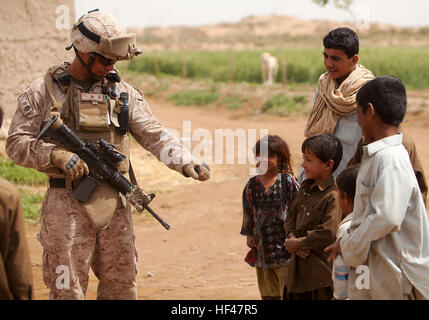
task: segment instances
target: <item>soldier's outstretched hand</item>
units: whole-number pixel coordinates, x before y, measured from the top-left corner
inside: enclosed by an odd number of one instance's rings
[[[200,164],[192,163],[188,164],[187,164],[182,168],[183,174],[185,177],[191,177],[196,180],[203,181],[208,180],[210,177],[210,169],[208,165],[204,163]]]
[[[84,175],[89,175],[89,169],[86,163],[76,154],[68,151],[62,148],[54,148],[51,152],[50,157],[51,163],[56,167],[62,170],[64,174],[68,176],[73,180],[79,179]]]

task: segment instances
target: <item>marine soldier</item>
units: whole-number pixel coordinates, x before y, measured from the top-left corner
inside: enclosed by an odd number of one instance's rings
[[[129,131],[139,144],[152,153],[170,168],[184,175],[202,181],[210,178],[209,170],[203,166],[184,149],[175,136],[166,130],[152,113],[144,97],[138,90],[121,80],[113,65],[119,60],[130,60],[142,52],[136,46],[135,34],[130,34],[112,17],[95,9],[81,17],[74,25],[71,31],[72,47],[76,53],[73,62],[51,67],[44,77],[30,84],[18,98],[18,107],[12,121],[6,145],[6,150],[11,159],[22,166],[34,168],[47,173],[50,185],[45,196],[41,211],[41,231],[37,236],[43,247],[43,270],[45,284],[50,288],[50,299],[84,299],[88,284],[88,273],[91,266],[98,279],[97,299],[136,299],[137,250],[135,244],[130,205],[124,197],[106,183],[99,184],[87,202],[81,203],[72,196],[81,178],[89,173],[88,165],[75,154],[48,140],[37,140],[37,135],[53,114],[59,114],[64,123],[82,139],[95,143],[100,137],[113,144],[127,158],[118,165],[122,174],[129,172]],[[122,98],[125,92],[128,96],[128,103]]]

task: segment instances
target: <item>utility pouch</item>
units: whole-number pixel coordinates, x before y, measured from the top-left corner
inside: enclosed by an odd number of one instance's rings
[[[128,130],[129,115],[128,100],[128,93],[126,92],[121,92],[120,95],[119,99],[121,107],[118,115],[118,119],[119,127],[115,127],[117,134],[123,135],[127,134]]]
[[[91,222],[92,227],[95,231],[99,231],[107,227],[110,221],[113,216],[117,206],[119,202],[119,192],[112,187],[105,181],[98,185],[96,187],[90,195],[87,201],[83,202],[82,205],[83,208]]]
[[[112,124],[116,127],[120,127],[118,120],[118,117],[120,110],[121,109],[116,107],[117,103],[117,99],[109,99],[110,107],[110,119]]]
[[[109,127],[110,123],[110,116],[108,104],[106,99],[104,95],[100,94],[80,92],[75,99],[76,111],[76,124],[77,130],[100,131],[110,131]]]

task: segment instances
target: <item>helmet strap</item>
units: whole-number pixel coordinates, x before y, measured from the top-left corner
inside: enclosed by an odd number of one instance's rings
[[[84,66],[91,77],[93,79],[99,81],[103,79],[104,78],[103,76],[99,76],[93,73],[91,70],[94,63],[95,57],[95,56],[92,52],[87,64],[85,63],[79,54],[79,53],[75,46],[73,46],[76,56],[80,63]]]

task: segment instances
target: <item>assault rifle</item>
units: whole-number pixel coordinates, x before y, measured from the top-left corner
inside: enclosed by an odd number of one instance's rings
[[[94,190],[102,181],[106,181],[115,189],[125,196],[125,197],[140,213],[145,209],[169,231],[170,226],[148,206],[156,194],[147,194],[136,185],[134,185],[123,176],[118,170],[116,165],[125,159],[125,156],[113,148],[114,146],[101,138],[94,144],[82,140],[69,129],[57,115],[53,115],[51,119],[41,131],[37,139],[48,137],[62,144],[68,150],[77,154],[87,164],[90,171],[89,175],[84,177],[73,194],[74,198],[82,202],[86,202]]]

